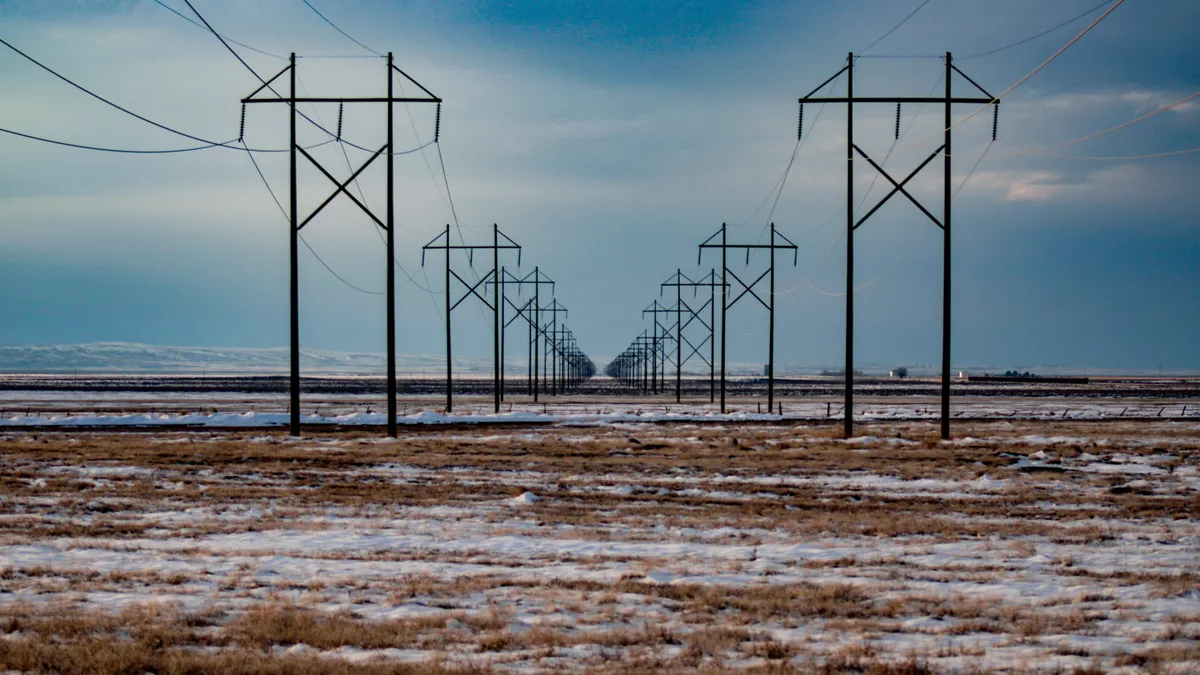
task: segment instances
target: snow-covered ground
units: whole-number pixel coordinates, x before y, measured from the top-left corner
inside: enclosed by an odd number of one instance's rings
[[[22,669],[21,648],[53,660],[89,638],[202,660],[233,652],[244,658],[356,664],[368,670],[402,662],[509,671],[731,668],[855,669],[921,667],[940,672],[1104,670],[1198,672],[1200,655],[1200,424],[1188,422],[972,422],[951,443],[937,440],[935,426],[919,421],[864,426],[860,437],[842,440],[829,427],[755,423],[753,414],[663,427],[625,411],[556,425],[515,429],[410,427],[395,441],[348,431],[294,439],[264,431],[77,434],[35,428],[6,432],[0,457],[0,669]],[[142,644],[146,625],[158,626],[153,648]]]
[[[477,397],[459,405],[456,413],[444,413],[444,404],[439,398],[427,397],[405,402],[397,421],[402,425],[473,424],[560,424],[567,423],[810,421],[843,419],[841,407],[818,401],[781,403],[773,414],[754,403],[731,404],[723,414],[717,405],[702,403],[679,404],[655,402],[634,404],[602,401],[502,404],[500,414]],[[54,393],[31,396],[23,391],[20,399],[0,393],[0,427],[165,426],[231,428],[284,426],[289,423],[289,413],[271,409],[274,398],[245,396],[234,400],[215,401],[211,395],[193,394],[168,404],[164,398],[114,396],[106,403],[71,401],[84,394]],[[969,420],[1091,420],[1200,419],[1200,405],[1184,402],[1132,403],[1109,400],[1087,401],[983,398],[955,402],[951,411],[955,418]],[[331,401],[318,401],[307,406],[301,417],[303,424],[358,426],[382,426],[388,420],[377,397],[342,398]],[[855,419],[866,421],[908,421],[941,419],[937,402],[901,400],[860,404],[855,410]],[[106,411],[107,407],[141,409],[135,412]]]

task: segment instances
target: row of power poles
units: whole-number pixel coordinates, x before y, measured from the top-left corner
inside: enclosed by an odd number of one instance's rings
[[[695,281],[679,270],[660,286],[660,297],[669,289],[674,289],[674,305],[662,303],[657,299],[641,313],[650,317],[651,330],[645,331],[606,367],[606,374],[646,394],[668,393],[668,367],[674,368],[674,391],[676,402],[682,402],[683,368],[694,357],[709,366],[709,400],[714,403],[719,393],[721,411],[726,413],[726,330],[729,310],[746,297],[761,303],[768,313],[768,336],[766,374],[768,410],[774,410],[775,293],[776,251],[792,250],[794,266],[797,261],[797,246],[778,231],[773,223],[768,226],[769,238],[766,243],[729,243],[727,224],[699,245],[701,263],[705,249],[719,249],[721,253],[720,273],[715,268]],[[768,252],[766,268],[753,281],[745,282],[729,264],[729,250],[745,251],[748,270],[751,251],[762,250]],[[708,298],[701,305],[698,301],[700,288],[708,288]],[[691,303],[683,294],[685,288],[693,290]],[[719,370],[716,350],[720,343]]]
[[[854,91],[855,55],[849,53],[845,67],[800,99],[799,138],[803,133],[803,111],[805,103],[846,104],[846,297],[844,433],[853,435],[854,327],[854,232],[894,196],[902,195],[943,231],[941,401],[941,436],[950,438],[951,324],[951,201],[953,105],[992,106],[994,141],[1000,101],[955,65],[949,51],[944,56],[944,94],[940,96],[863,96]],[[394,109],[396,104],[437,104],[438,113],[433,142],[439,141],[441,99],[396,66],[391,52],[386,57],[386,95],[373,97],[297,97],[297,57],[293,52],[286,67],[241,101],[245,104],[282,103],[290,109],[289,175],[290,261],[290,433],[300,434],[300,366],[298,245],[300,232],[336,198],[344,195],[386,233],[386,297],[388,434],[397,434],[394,157]],[[758,301],[769,315],[767,378],[768,408],[774,410],[775,251],[791,248],[794,260],[797,247],[771,225],[769,243],[729,244],[726,225],[700,245],[701,258],[705,249],[720,249],[722,262],[719,282],[715,270],[695,282],[679,270],[660,289],[675,288],[674,307],[656,301],[643,313],[652,316],[652,330],[641,335],[605,369],[610,375],[650,393],[666,390],[667,366],[674,365],[676,400],[682,400],[682,367],[694,357],[709,365],[710,401],[718,392],[715,346],[720,343],[719,388],[722,412],[726,407],[726,320],[728,310],[744,297]],[[471,295],[493,309],[494,403],[497,413],[505,395],[503,359],[506,328],[516,320],[527,322],[530,360],[526,393],[536,398],[547,390],[552,394],[570,388],[592,376],[596,370],[558,316],[567,312],[556,300],[544,307],[537,295],[544,278],[536,268],[532,278],[511,276],[499,263],[500,250],[521,248],[494,226],[491,245],[452,244],[449,226],[424,248],[446,250],[447,411],[453,409],[451,311]],[[337,178],[296,141],[299,104],[385,105],[386,142],[344,180]],[[900,181],[891,175],[855,141],[855,104],[896,104],[898,137],[901,105],[913,103],[942,105],[945,119],[941,145]],[[386,157],[386,203],[382,218],[346,188],[380,157]],[[332,193],[305,217],[299,212],[297,168],[302,157],[334,185]],[[854,181],[860,159],[892,185],[892,190],[861,217],[856,213]],[[942,203],[939,218],[905,187],[939,156],[943,159]],[[769,269],[749,283],[728,268],[729,250],[769,250]],[[491,249],[493,269],[475,282],[467,282],[451,268],[451,251],[462,250],[472,261],[474,250]],[[533,284],[534,299],[521,305],[510,301],[504,289],[515,285],[519,291],[527,283]],[[684,302],[682,289],[691,288],[695,298],[701,286],[709,289],[709,302],[696,308]],[[844,73],[846,80],[846,96],[816,96]],[[397,74],[420,90],[415,96],[394,96],[394,85]],[[983,95],[955,96],[952,85],[959,77]],[[451,279],[467,289],[456,302],[452,302]],[[286,74],[289,86],[285,96],[272,85]],[[715,304],[721,302],[719,341]],[[769,288],[763,292],[758,285],[766,278]],[[492,300],[486,299],[487,285],[492,285]],[[702,328],[708,331],[703,339],[695,334]],[[511,320],[505,318],[508,309],[515,311]]]
[[[523,391],[537,403],[543,394],[556,395],[574,389],[595,374],[594,364],[579,348],[575,337],[564,321],[569,311],[553,296],[554,282],[538,268],[519,278],[500,263],[500,251],[516,251],[518,269],[520,265],[520,246],[493,224],[490,244],[453,243],[450,224],[423,248],[422,263],[424,267],[426,251],[441,250],[445,255],[446,412],[452,412],[454,399],[453,356],[453,311],[472,296],[493,314],[493,411],[499,413],[506,396],[511,389],[506,382],[507,329],[515,322],[524,321],[527,331],[527,380]],[[492,268],[471,282],[454,270],[452,251],[460,251],[466,254],[468,266],[473,269],[475,251],[492,251]],[[544,304],[542,286],[550,286],[550,298]],[[522,303],[525,286],[532,286],[531,296]],[[461,295],[455,296],[456,284],[463,289]],[[510,290],[515,290],[518,300],[511,297]]]
[[[287,66],[242,100],[242,104],[278,103],[287,105],[290,117],[289,168],[290,269],[290,381],[289,430],[293,436],[301,433],[301,395],[299,311],[299,232],[339,196],[346,197],[386,234],[386,273],[387,426],[389,436],[397,436],[396,323],[395,157],[400,154],[394,147],[394,113],[396,104],[436,104],[437,112],[433,143],[439,142],[442,99],[397,67],[390,52],[386,57],[386,96],[352,97],[297,96],[297,54],[292,53]],[[555,394],[572,389],[595,374],[595,366],[581,350],[569,328],[560,319],[567,311],[555,298],[543,305],[540,286],[553,283],[536,268],[532,274],[516,279],[499,263],[500,251],[517,250],[519,259],[520,246],[494,226],[490,245],[453,244],[449,225],[423,249],[422,264],[426,250],[439,249],[446,251],[446,410],[453,410],[452,310],[472,295],[493,311],[494,407],[497,413],[505,395],[504,376],[505,329],[515,320],[525,320],[528,328],[530,365],[527,392],[536,401],[543,392]],[[344,180],[338,178],[297,141],[298,119],[309,119],[299,111],[299,104],[335,104],[342,110],[347,105],[383,105],[386,142]],[[386,158],[386,195],[383,215],[377,214],[347,188],[381,157]],[[334,186],[332,192],[312,211],[302,217],[299,208],[298,164],[305,159]],[[492,251],[492,270],[474,282],[465,281],[452,267],[452,251],[465,252],[471,263],[476,250]],[[519,292],[527,284],[533,284],[534,299],[519,306],[505,291],[515,286]],[[421,92],[413,96],[394,96],[394,84],[398,75]],[[453,303],[454,280],[467,290]],[[290,83],[284,94],[276,81]],[[510,320],[505,317],[509,307],[516,312]],[[336,141],[342,143],[340,122]],[[491,298],[485,297],[491,285]]]

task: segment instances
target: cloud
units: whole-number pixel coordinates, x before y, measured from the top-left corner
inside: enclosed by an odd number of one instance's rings
[[[1121,164],[1106,167],[1073,176],[1061,171],[1043,169],[978,171],[972,177],[968,190],[977,194],[981,193],[994,200],[1009,202],[1055,203],[1094,206],[1161,206],[1165,204],[1186,202],[1191,192],[1187,179],[1181,179],[1176,172],[1146,164]]]
[[[1194,93],[1194,91],[1137,88],[1109,89],[1090,91],[1062,93],[1022,100],[1005,108],[1025,114],[1040,114],[1044,109],[1064,113],[1097,115],[1112,111],[1114,107],[1138,114],[1154,111]],[[1197,109],[1191,101],[1171,108],[1176,112],[1188,112]]]

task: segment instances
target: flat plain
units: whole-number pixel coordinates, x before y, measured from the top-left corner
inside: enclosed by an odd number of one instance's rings
[[[272,672],[440,673],[445,672],[1198,672],[1200,663],[1200,424],[1194,421],[983,421],[957,424],[955,441],[941,442],[935,425],[921,421],[863,424],[859,438],[840,439],[840,427],[810,423],[608,424],[406,427],[398,440],[349,429],[291,439],[277,430],[74,432],[34,429],[5,431],[0,447],[0,670],[97,673]]]

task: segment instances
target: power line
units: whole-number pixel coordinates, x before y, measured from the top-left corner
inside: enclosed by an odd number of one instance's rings
[[[407,282],[401,284],[396,288],[402,288],[407,285],[411,284],[431,295],[435,293],[429,288],[420,284],[393,255],[393,262],[403,275],[407,278]],[[354,178],[354,184],[363,202],[368,202],[375,206],[375,202],[366,196],[358,178]],[[353,167],[346,151],[344,143],[339,142],[338,146],[349,170],[353,173]],[[382,243],[386,244],[386,240],[378,228],[371,224],[370,226]],[[297,74],[297,82],[301,90],[308,96],[307,88]],[[428,143],[422,146],[396,154],[405,154],[421,150],[428,146]],[[310,104],[316,117],[323,123],[315,104]],[[370,292],[374,294],[384,294],[377,292]]]
[[[775,211],[785,186],[788,177],[798,154],[806,142],[808,137],[798,140],[782,176],[776,184],[778,189],[773,188],[768,195],[747,221],[753,220],[774,194],[774,200],[767,219],[769,223]],[[905,24],[931,1],[924,0],[899,22],[861,51],[864,53],[881,42]],[[813,129],[826,108],[823,103],[813,121]],[[840,76],[833,81],[835,87]],[[768,225],[764,225],[764,234]],[[763,235],[760,233],[760,242]]]
[[[930,2],[930,0],[925,0],[914,9],[898,23],[870,44],[865,48],[861,50],[861,53],[865,53],[892,34],[906,23]]]
[[[212,146],[230,147],[224,143],[216,142],[177,130],[136,113],[90,90],[62,75],[16,47],[0,37],[0,43],[32,63],[64,82],[92,97],[124,113],[151,125],[177,135]]]
[[[319,16],[322,20],[348,39],[364,49],[380,57],[385,56],[364,44],[351,36],[335,24],[317,9],[307,0],[302,0],[306,6]]]
[[[74,143],[46,138],[3,128],[0,128],[0,132],[36,141],[62,146],[93,151],[128,154],[169,154],[190,152],[224,146],[227,144],[236,142],[237,138],[223,143],[211,143],[199,146],[172,149],[152,150],[101,147]]]
[[[0,37],[0,43],[53,76],[93,98],[138,120],[179,136],[205,144],[205,148],[210,147],[217,147],[240,151],[245,150],[256,153],[282,153],[288,150],[282,149],[243,148],[235,145],[236,141],[217,142],[184,132],[155,121],[124,107],[59,73]],[[49,139],[29,136],[35,140],[41,140],[62,145],[73,145],[63,142],[57,143]],[[306,149],[318,147],[332,141],[334,135],[330,134],[331,140],[311,146]],[[85,147],[84,149],[95,149],[101,151],[107,151],[102,148]]]
[[[284,98],[246,62],[194,7],[190,0],[184,0],[190,9],[205,26],[240,63],[265,87],[280,98]],[[312,125],[326,134],[332,139],[338,138],[340,142],[365,152],[374,152],[374,151],[341,138],[303,113],[297,110],[298,115]],[[395,154],[406,154],[404,153],[391,153]]]
[[[1112,2],[1112,0],[1105,0],[1099,4],[1074,17],[1056,25],[1037,34],[995,49],[963,57],[955,57],[958,61],[973,59],[991,55],[1014,48],[1032,41],[1056,31],[1081,19],[1093,13]]]
[[[446,189],[446,193],[448,198],[454,222],[461,241],[465,246],[465,240],[462,234],[462,230],[449,186],[443,155],[441,149],[440,143],[437,143],[438,157],[441,168]]]
[[[358,40],[334,23],[307,0],[303,0],[304,4],[315,13],[326,23],[347,39],[376,56],[383,56],[382,54]],[[430,162],[426,154],[422,151],[421,155],[436,189],[443,200],[450,208],[459,231],[460,240],[465,244],[465,240],[462,240],[461,228],[458,224],[457,218],[453,204],[442,192],[441,188],[438,184]],[[416,140],[420,144],[420,134],[417,130],[410,106],[404,102],[404,108]],[[400,89],[403,96],[404,93],[403,82],[400,82]],[[442,164],[443,177],[445,180],[445,168]],[[328,57],[332,58],[356,58],[354,57]],[[429,145],[424,143],[422,150]],[[446,190],[448,194],[449,187],[447,182]]]
[[[1078,160],[1107,161],[1137,160],[1158,158],[1191,154],[1200,152],[1200,147],[1193,148],[1137,155],[1117,156],[1081,156],[1063,155],[1052,153],[1051,156],[1066,159]]]
[[[301,233],[299,239],[325,269],[342,283],[359,292],[370,295],[383,295],[387,291],[373,291],[359,287],[346,279],[332,269],[307,241]],[[270,185],[252,153],[247,152],[248,156],[264,185],[286,221],[290,224],[290,217]]]
[[[287,57],[274,54],[235,40],[226,36],[223,37],[228,41],[260,54],[273,58],[286,61]],[[157,4],[177,16],[197,27],[203,30],[205,27],[194,20],[171,7],[160,0],[152,0]]]
[[[1116,0],[1111,7],[1053,54],[1039,65],[990,101],[946,128],[919,142],[904,148],[895,154],[901,154],[938,138],[947,132],[961,125],[1006,96],[1041,71],[1070,48],[1126,1],[1124,0]]]
[[[1140,122],[1184,104],[1200,96],[1200,90],[1192,94],[1147,113],[1104,130],[1078,138],[1042,148],[1025,150],[996,158],[1001,159],[1042,153],[1093,139],[1116,131]]]
[[[958,188],[956,189],[951,198],[952,200],[956,198],[974,174],[989,152],[995,143],[994,139],[987,145]]]

